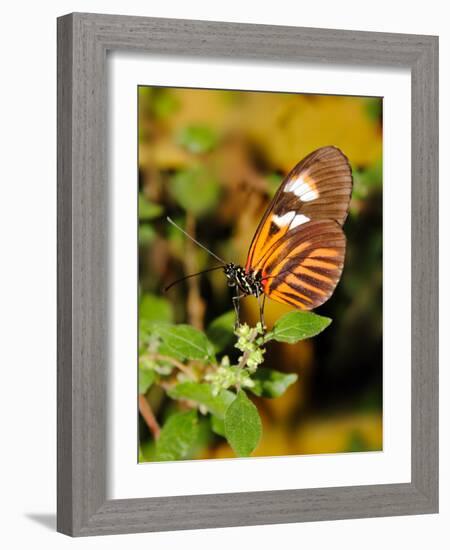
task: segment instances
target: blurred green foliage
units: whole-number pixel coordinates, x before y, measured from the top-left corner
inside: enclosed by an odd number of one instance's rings
[[[206,153],[212,150],[217,144],[218,138],[214,131],[207,126],[200,126],[187,126],[180,131],[177,138],[178,143],[192,153]]]
[[[145,323],[150,323],[154,321],[170,322],[173,321],[173,310],[171,304],[164,298],[148,293],[142,295],[139,307],[139,313],[140,319],[145,320]]]
[[[216,353],[217,353],[227,348],[230,344],[233,338],[233,332],[232,328],[235,321],[235,311],[227,311],[215,319],[208,325],[206,333],[208,337],[212,342]]]
[[[206,170],[199,165],[177,172],[172,178],[170,187],[171,193],[179,205],[186,211],[188,211],[196,216],[201,216],[206,214],[215,208],[218,202],[220,195],[220,186],[217,180]]]

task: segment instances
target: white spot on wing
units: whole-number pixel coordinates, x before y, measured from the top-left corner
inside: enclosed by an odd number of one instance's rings
[[[310,218],[302,214],[298,214],[294,211],[289,211],[282,216],[272,215],[272,222],[276,224],[279,228],[288,226],[292,229],[306,222],[310,221]]]
[[[276,224],[279,228],[283,227],[288,226],[295,217],[296,215],[295,211],[290,211],[288,212],[282,216],[273,215],[272,218],[272,222]]]
[[[296,215],[293,221],[290,226],[291,229],[296,227],[300,225],[309,221],[311,219],[306,216],[301,214],[302,215]]]
[[[300,200],[304,202],[308,202],[317,199],[319,196],[318,192],[315,190],[311,190],[300,196]]]
[[[296,186],[298,185],[299,181],[304,181],[300,178],[296,179],[292,179],[286,186],[285,185],[284,192],[293,192]]]
[[[311,184],[307,182],[301,177],[294,179],[287,184],[283,192],[292,192],[304,202],[308,202],[317,199],[319,196],[317,189]]]

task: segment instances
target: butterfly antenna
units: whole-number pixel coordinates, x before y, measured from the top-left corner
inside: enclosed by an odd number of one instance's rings
[[[226,265],[226,262],[211,251],[205,246],[199,242],[185,231],[169,217],[167,216],[166,220],[170,223],[180,231],[193,242],[206,251],[212,256],[224,265]]]
[[[219,269],[223,269],[223,266],[218,266],[211,268],[201,271],[197,273],[190,274],[174,281],[164,288],[164,292],[168,291],[171,287],[178,283],[195,276],[201,275],[201,274],[205,273]]]

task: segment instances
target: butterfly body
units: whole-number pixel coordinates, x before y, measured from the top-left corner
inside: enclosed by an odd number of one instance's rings
[[[235,287],[244,293],[245,296],[253,296],[258,297],[263,294],[264,288],[260,273],[255,273],[257,274],[249,273],[241,266],[231,263],[227,263],[223,269],[228,281],[228,286]]]

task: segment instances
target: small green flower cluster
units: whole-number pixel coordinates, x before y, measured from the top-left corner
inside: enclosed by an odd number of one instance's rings
[[[253,374],[257,369],[259,365],[263,363],[265,350],[263,346],[264,344],[264,330],[262,324],[259,322],[254,328],[250,328],[247,324],[241,325],[236,329],[235,333],[238,338],[238,342],[234,346],[244,353],[239,359],[240,363],[244,362],[243,367],[247,369],[250,374]]]
[[[222,364],[216,368],[214,372],[208,373],[205,377],[206,381],[211,382],[213,395],[219,395],[220,390],[232,387],[243,388],[249,388],[254,386],[254,382],[251,380],[249,372],[235,365],[231,365],[225,366]]]
[[[251,328],[246,324],[238,326],[235,333],[238,338],[235,347],[244,353],[238,359],[238,365],[230,365],[230,361],[228,356],[223,357],[220,364],[214,371],[209,373],[205,376],[205,380],[212,383],[213,394],[217,395],[223,389],[227,389],[231,387],[242,388],[250,388],[254,386],[254,382],[250,376],[255,373],[259,365],[263,363],[265,350],[262,346],[264,345],[264,331],[262,326],[259,322],[255,328]]]

